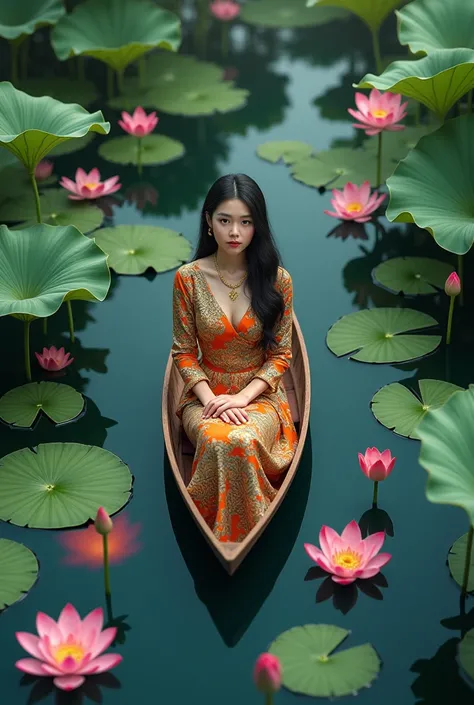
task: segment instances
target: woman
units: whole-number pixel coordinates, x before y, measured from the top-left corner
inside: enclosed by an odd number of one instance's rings
[[[290,464],[296,449],[297,437],[281,378],[291,361],[292,307],[292,284],[290,275],[279,264],[279,256],[269,226],[264,196],[256,183],[248,175],[224,175],[211,187],[202,209],[199,241],[194,260],[177,271],[174,283],[173,306],[173,357],[185,384],[177,411],[188,437],[196,449],[188,490],[200,512],[219,540],[237,542],[243,539],[263,515],[276,494],[275,486]]]

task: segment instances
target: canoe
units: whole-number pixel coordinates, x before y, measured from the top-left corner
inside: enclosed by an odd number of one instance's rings
[[[281,504],[294,478],[300,461],[308,429],[310,409],[310,373],[308,355],[299,323],[294,315],[293,320],[292,349],[292,363],[283,378],[293,418],[299,438],[295,455],[275,498],[262,518],[241,542],[220,542],[200,514],[187,490],[187,485],[191,478],[191,472],[194,453],[194,448],[187,437],[175,412],[183,389],[183,381],[170,355],[165,372],[162,400],[162,420],[165,444],[172,472],[182,497],[194,520],[222,565],[230,575],[234,573],[268,526]]]

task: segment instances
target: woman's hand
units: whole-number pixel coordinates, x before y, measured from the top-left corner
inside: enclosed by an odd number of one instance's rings
[[[208,402],[204,407],[202,415],[203,418],[215,418],[220,417],[225,421],[233,423],[244,423],[248,421],[248,415],[245,409],[249,402],[247,397],[241,393],[233,395],[226,394],[217,396]],[[227,418],[223,417],[225,412]]]

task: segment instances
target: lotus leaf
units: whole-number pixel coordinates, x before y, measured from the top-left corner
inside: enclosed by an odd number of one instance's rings
[[[468,49],[435,50],[427,56],[416,61],[397,61],[392,64],[379,76],[370,73],[365,76],[356,87],[361,88],[376,88],[383,91],[388,91],[401,94],[414,99],[422,103],[435,113],[442,122],[446,114],[461,97],[474,87],[474,50]]]
[[[78,6],[58,23],[52,33],[52,44],[58,58],[62,61],[74,56],[85,55],[91,56],[111,66],[115,71],[122,73],[128,65],[134,62],[151,50],[159,47],[176,52],[181,42],[180,19],[172,13],[159,7],[150,0],[87,0]]]
[[[374,363],[384,363],[403,362],[422,357],[434,351],[441,342],[441,336],[412,334],[411,331],[437,326],[436,320],[428,315],[411,309],[391,308],[380,308],[354,312],[339,319],[328,331],[326,341],[330,350],[339,357],[350,354],[350,358],[358,361]]]
[[[409,46],[411,52],[428,54],[434,50],[440,49],[469,48],[474,49],[474,15],[472,3],[461,0],[449,0],[449,4],[443,0],[415,0],[396,12],[398,19],[398,35],[401,44]]]
[[[359,185],[366,180],[375,186],[377,178],[377,165],[375,153],[345,148],[335,148],[330,150],[317,153],[307,158],[296,162],[291,169],[291,174],[294,179],[310,186],[318,188],[325,187],[338,188],[343,187],[349,180]],[[388,163],[383,162],[382,167],[382,175],[383,181],[392,171],[394,166],[392,162]]]
[[[457,584],[462,588],[463,584],[468,540],[468,534],[465,534],[455,541],[448,554],[448,564],[451,575]],[[467,592],[474,592],[474,553],[471,549],[471,556],[469,573],[467,587]]]
[[[259,26],[273,28],[292,28],[319,25],[336,20],[347,17],[348,13],[344,9],[337,7],[323,7],[318,6],[308,9],[301,3],[284,0],[251,0],[243,5],[240,17],[246,23]]]
[[[84,399],[81,394],[68,385],[47,381],[31,383],[14,388],[3,395],[0,399],[0,418],[6,423],[17,428],[30,428],[42,412],[56,424],[62,424],[76,418],[84,409]]]
[[[471,526],[474,526],[474,474],[472,460],[474,456],[474,386],[470,386],[468,390],[457,392],[440,408],[427,415],[420,423],[417,430],[421,443],[419,462],[428,474],[426,493],[428,500],[434,503],[445,504],[461,507],[466,511]]]
[[[33,34],[39,26],[54,25],[65,13],[65,8],[62,0],[19,0],[16,2],[5,2],[0,5],[0,36],[9,40],[19,39],[21,36]]]
[[[313,150],[312,146],[303,142],[293,141],[277,141],[273,142],[267,142],[257,147],[257,155],[263,159],[270,162],[275,163],[281,160],[290,165],[309,157]]]
[[[418,257],[398,257],[384,261],[373,270],[373,278],[376,283],[397,294],[402,293],[406,295],[434,294],[444,287],[446,280],[453,270],[453,265],[430,258]]]
[[[34,585],[38,577],[39,566],[36,558],[33,552],[22,544],[1,537],[0,542],[0,610],[3,610],[24,597]]]
[[[151,134],[138,140],[136,137],[130,136],[119,137],[105,142],[99,147],[99,154],[104,159],[115,163],[126,164],[144,165],[161,164],[167,163],[183,156],[185,151],[184,145],[180,142],[164,135],[158,134]]]
[[[329,6],[346,10],[358,16],[361,20],[365,22],[372,31],[377,31],[385,18],[397,7],[402,4],[403,0],[307,0],[307,7],[324,7]]]
[[[465,254],[471,247],[474,241],[474,222],[473,218],[474,184],[471,177],[474,167],[474,116],[467,115],[449,121],[435,132],[422,138],[418,144],[398,166],[387,182],[390,194],[390,200],[387,210],[387,218],[393,222],[414,222],[420,227],[428,230],[443,249],[458,254]]]

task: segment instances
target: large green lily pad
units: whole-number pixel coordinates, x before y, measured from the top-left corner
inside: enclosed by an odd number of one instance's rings
[[[101,112],[89,113],[78,104],[65,104],[47,96],[41,97],[33,97],[16,89],[8,82],[0,82],[0,146],[10,150],[25,166],[31,172],[44,157],[57,145],[68,140],[83,137],[89,132],[109,133],[111,123],[105,122]]]
[[[320,25],[343,18],[347,18],[348,13],[340,7],[320,7],[306,8],[302,2],[288,2],[288,0],[250,0],[242,6],[240,17],[246,23],[262,27],[277,28],[291,28]]]
[[[313,147],[306,143],[295,141],[271,141],[262,144],[257,147],[257,155],[264,160],[274,163],[283,160],[285,164],[293,164],[309,157],[313,151]]]
[[[462,389],[458,386],[441,380],[423,379],[419,381],[419,397],[414,392],[398,382],[389,384],[381,388],[374,396],[371,402],[371,410],[376,419],[387,428],[397,434],[405,437],[417,439],[416,428],[422,419],[434,410],[441,407],[450,397],[453,393]]]
[[[401,44],[409,46],[411,52],[428,54],[437,49],[452,49],[461,47],[474,49],[474,13],[471,3],[464,0],[415,0],[396,12],[398,19],[398,36]]]
[[[365,89],[372,88],[399,94],[412,98],[422,103],[435,113],[442,122],[447,113],[459,99],[474,87],[474,50],[468,49],[435,50],[427,56],[417,61],[395,61],[379,76],[370,73],[365,75],[356,87]]]
[[[106,256],[93,240],[79,232],[75,227],[50,226],[41,224],[13,232],[4,225],[0,225],[0,316],[14,315],[25,320],[31,320],[38,317],[47,317],[56,312],[65,300],[103,301],[108,293],[110,282],[110,274]]]
[[[1,537],[0,542],[0,611],[5,609],[24,597],[35,584],[38,576],[39,566],[36,558],[33,552],[22,544]]]
[[[22,0],[17,2],[5,2],[0,5],[0,36],[9,40],[17,39],[25,35],[32,35],[40,26],[54,25],[66,12],[64,4],[61,0]]]
[[[68,385],[47,381],[31,383],[14,388],[3,395],[0,399],[0,419],[6,423],[17,428],[30,428],[41,413],[45,414],[49,418],[56,424],[61,424],[72,420],[82,413],[84,406],[84,399],[81,394]]]
[[[25,448],[9,454],[0,459],[0,518],[19,526],[27,526],[32,528],[53,529],[78,526],[94,518],[100,505],[110,514],[117,512],[128,502],[131,493],[133,478],[127,465],[116,455],[100,447],[73,443],[48,443],[39,445],[34,449]]]
[[[191,243],[178,233],[174,231],[156,226],[130,225],[120,225],[113,228],[102,228],[95,236],[96,242],[109,257],[108,262],[110,267],[119,274],[143,274],[149,267],[160,273],[178,267],[188,259],[191,251]]]
[[[282,633],[270,646],[269,652],[278,657],[282,666],[283,684],[290,691],[314,697],[330,698],[356,694],[362,688],[370,686],[380,671],[380,659],[374,649],[369,643],[332,653],[350,635],[349,631],[333,625],[320,624],[296,627]]]
[[[115,163],[126,164],[133,164],[137,165],[139,162],[139,148],[141,151],[141,162],[143,165],[164,164],[184,156],[185,150],[184,145],[180,142],[164,135],[158,134],[151,134],[140,139],[141,147],[139,145],[139,140],[133,136],[127,136],[115,138],[107,141],[100,145],[99,150],[100,156],[104,159]]]
[[[329,329],[326,340],[329,349],[338,357],[349,354],[350,359],[373,363],[386,363],[403,362],[422,357],[434,351],[441,343],[441,336],[431,335],[408,334],[412,331],[433,327],[438,323],[430,316],[412,309],[390,308],[380,308],[354,312],[341,318]]]
[[[465,254],[471,247],[474,241],[474,221],[473,217],[474,185],[471,177],[474,167],[474,116],[466,115],[449,121],[435,132],[422,138],[418,144],[398,166],[387,182],[390,194],[390,200],[387,210],[387,220],[399,222],[414,222],[420,227],[428,230],[443,249],[459,254]]]
[[[474,629],[470,629],[464,636],[458,647],[458,653],[459,661],[461,666],[471,679],[474,679]]]
[[[107,64],[119,72],[151,50],[159,47],[166,50],[177,51],[181,42],[181,28],[179,18],[174,14],[159,7],[150,0],[87,0],[80,4],[57,24],[52,33],[51,41],[57,57],[62,61],[74,56],[84,55],[91,56]]]
[[[379,28],[383,21],[394,9],[402,4],[403,0],[307,0],[307,7],[324,7],[328,6],[343,9],[356,15],[367,24],[370,29],[375,31]]]
[[[461,587],[463,586],[464,573],[467,548],[468,534],[465,534],[458,539],[457,539],[450,549],[448,556],[448,564],[451,575],[457,584]],[[474,592],[474,551],[471,550],[470,568],[467,586],[467,592]]]
[[[474,456],[474,386],[470,386],[468,390],[455,393],[442,407],[427,415],[420,423],[417,430],[421,443],[419,462],[428,473],[428,479],[426,487],[426,496],[432,503],[448,504],[461,507],[466,511],[470,524],[474,526],[474,473],[472,467],[472,460]]]
[[[30,95],[38,97],[47,95],[59,101],[66,103],[77,103],[82,106],[86,106],[99,98],[99,93],[95,83],[88,80],[82,80],[59,77],[52,77],[50,78],[36,78],[22,79],[21,84],[21,90]]]
[[[312,187],[319,188],[329,186],[336,188],[342,187],[349,181],[360,185],[367,179],[372,185],[376,185],[377,167],[375,153],[345,148],[335,148],[330,150],[317,153],[310,157],[298,161],[291,167],[291,175],[294,179]],[[390,167],[387,174],[387,166],[383,163],[382,174],[382,179],[385,180],[386,176],[391,173]]]
[[[69,199],[66,191],[62,189],[48,189],[40,198],[42,221],[45,224],[59,226],[74,226],[83,233],[87,233],[99,228],[103,220],[103,213],[101,209],[86,202],[76,202]],[[23,228],[35,225],[36,221],[35,205],[30,198],[27,202],[21,197],[7,201],[0,206],[0,222],[10,222],[25,221],[13,229]]]
[[[397,294],[402,293],[408,295],[433,294],[444,288],[446,280],[453,270],[453,265],[432,258],[416,257],[398,257],[384,261],[373,270],[373,278],[376,283]]]

